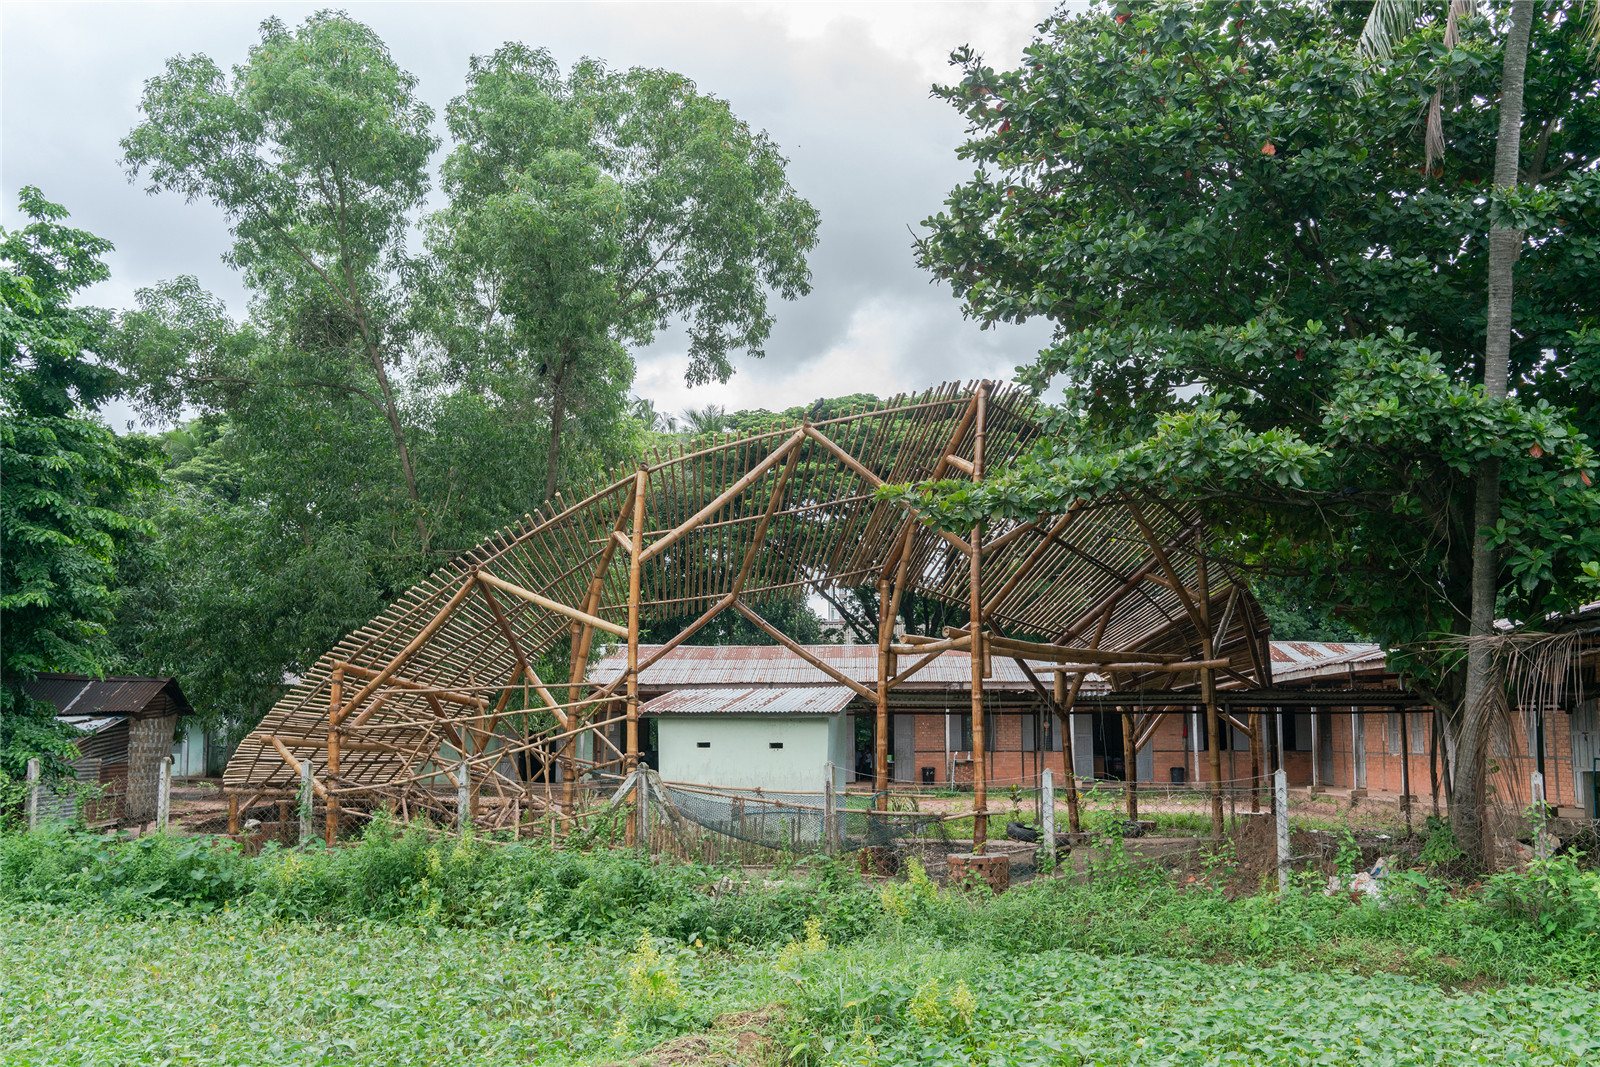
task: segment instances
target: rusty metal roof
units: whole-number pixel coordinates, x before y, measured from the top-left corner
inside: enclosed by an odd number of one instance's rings
[[[191,715],[193,711],[174,678],[154,676],[126,676],[110,675],[100,678],[77,674],[46,673],[22,684],[29,696],[53,704],[60,715],[127,715],[137,717],[150,717],[167,714],[169,701],[177,715]]]
[[[1384,670],[1387,656],[1379,645],[1371,643],[1276,641],[1270,643],[1274,684],[1328,678],[1346,678],[1352,666],[1358,671]]]
[[[682,646],[677,648],[640,674],[640,688],[652,690],[723,686],[824,686],[850,692],[785,647],[740,645]],[[877,648],[870,645],[804,645],[816,657],[864,686],[877,684]],[[897,688],[909,691],[971,687],[971,659],[965,652],[947,652]],[[1032,690],[1029,681],[1014,661],[996,656],[992,660],[993,677],[984,680],[985,689]],[[616,653],[598,662],[591,668],[590,679],[604,684],[626,670],[626,654]],[[1052,663],[1031,660],[1030,665],[1043,680]],[[640,646],[640,659],[647,659],[659,646]]]
[[[827,686],[793,686],[730,688],[723,687],[678,689],[640,705],[640,714],[657,715],[830,715],[839,712],[856,697],[847,687],[835,684]]]

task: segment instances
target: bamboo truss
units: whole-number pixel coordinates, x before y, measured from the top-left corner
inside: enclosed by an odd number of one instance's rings
[[[1208,707],[1215,768],[1218,676],[1249,685],[1270,684],[1263,616],[1247,593],[1206,554],[1205,530],[1192,510],[1157,499],[1109,499],[1026,521],[998,520],[958,534],[932,529],[875,491],[881,486],[955,477],[976,480],[1020,454],[1040,433],[1031,397],[1013,388],[982,382],[944,386],[823,421],[793,425],[662,456],[497,532],[423,581],[326,653],[241,744],[225,772],[230,794],[280,795],[298,788],[301,763],[310,761],[316,792],[326,798],[330,841],[343,809],[446,810],[464,774],[480,826],[513,826],[523,813],[559,815],[568,828],[582,816],[584,779],[631,774],[639,760],[639,674],[722,612],[736,610],[803,658],[805,649],[756,613],[751,603],[836,588],[874,588],[880,599],[878,685],[841,679],[876,710],[878,789],[887,790],[888,693],[948,649],[971,655],[977,851],[986,837],[983,682],[991,656],[1013,657],[1059,673],[1053,692],[1036,681],[1039,699],[1068,725],[1078,690],[1091,674],[1122,690],[1191,688]],[[963,608],[969,623],[942,635],[895,635],[897,607],[908,590]],[[650,620],[696,615],[688,628],[640,662],[640,631]],[[627,671],[602,683],[587,676],[596,651],[626,645]],[[540,664],[561,663],[568,674],[563,701],[537,672]],[[1152,713],[1136,717],[1135,733],[1153,729]]]

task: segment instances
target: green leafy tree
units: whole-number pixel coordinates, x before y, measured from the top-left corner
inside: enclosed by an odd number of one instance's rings
[[[31,221],[15,232],[0,231],[0,456],[0,646],[0,769],[20,778],[30,758],[41,757],[47,776],[66,774],[72,731],[57,724],[53,707],[25,696],[21,684],[43,672],[103,673],[110,650],[105,631],[115,609],[118,559],[145,526],[127,513],[136,496],[155,481],[150,444],[139,438],[117,438],[94,413],[95,406],[119,392],[120,378],[94,356],[105,334],[107,314],[72,303],[79,290],[110,275],[101,257],[113,247],[108,241],[65,225],[66,209],[44,199],[38,188],[26,187],[20,193],[20,211]]]
[[[937,90],[972,123],[962,154],[979,165],[975,177],[955,190],[919,248],[921,258],[983,323],[1048,317],[1056,339],[1021,376],[1037,388],[1064,378],[1068,395],[1051,438],[980,489],[950,485],[926,506],[941,521],[960,529],[987,515],[1031,516],[1082,499],[1132,492],[1199,502],[1238,561],[1277,574],[1290,597],[1326,609],[1393,648],[1410,649],[1413,681],[1433,694],[1460,752],[1454,818],[1475,820],[1482,787],[1472,756],[1483,736],[1463,710],[1462,658],[1438,650],[1438,639],[1471,631],[1475,480],[1486,461],[1500,464],[1499,517],[1489,532],[1499,615],[1522,620],[1569,608],[1584,595],[1583,567],[1600,557],[1600,495],[1593,484],[1596,381],[1600,379],[1593,293],[1600,291],[1600,98],[1583,28],[1564,7],[1530,25],[1519,188],[1507,190],[1494,176],[1504,39],[1491,20],[1462,20],[1454,48],[1444,48],[1442,25],[1428,25],[1396,44],[1388,65],[1372,66],[1358,52],[1365,11],[1336,6],[1219,2],[1100,10],[1048,20],[1018,69],[999,73],[963,49],[961,83]],[[1510,391],[1483,389],[1490,233],[1509,221],[1528,238],[1517,265],[1516,324],[1505,355]],[[1416,123],[1444,85],[1442,172],[1426,173]]]
[[[407,295],[402,280],[406,233],[429,188],[428,162],[438,143],[430,129],[434,113],[415,97],[415,78],[398,67],[372,30],[338,13],[322,12],[293,32],[277,19],[267,20],[247,62],[227,74],[205,55],[173,58],[144,88],[141,122],[122,143],[131,177],[146,176],[150,192],[171,191],[217,204],[228,217],[234,242],[228,257],[256,292],[255,314],[272,335],[264,345],[200,347],[133,344],[148,402],[172,404],[191,395],[214,399],[220,390],[246,391],[261,386],[326,391],[367,404],[386,426],[421,550],[426,552],[433,535],[392,370],[405,357]],[[217,323],[194,285],[181,283],[150,301]]]
[[[633,377],[627,346],[647,344],[676,319],[689,333],[689,384],[729,380],[735,350],[759,359],[773,322],[768,293],[792,300],[810,291],[806,256],[817,240],[818,212],[787,183],[785,160],[772,140],[736,118],[727,102],[702,93],[683,75],[656,69],[610,70],[596,60],[581,61],[564,75],[548,52],[510,43],[488,57],[473,57],[466,92],[452,102],[447,115],[456,146],[443,170],[451,205],[430,219],[430,244],[437,254],[439,289],[449,300],[435,316],[447,361],[536,382],[549,411],[547,490],[554,495],[568,413],[620,400]]]

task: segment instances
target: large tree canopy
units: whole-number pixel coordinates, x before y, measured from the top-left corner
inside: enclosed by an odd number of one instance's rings
[[[617,72],[588,59],[564,75],[548,52],[510,43],[488,57],[473,57],[466,92],[452,102],[447,115],[457,145],[443,169],[451,206],[430,219],[430,243],[439,257],[446,362],[465,376],[478,369],[495,381],[533,382],[550,410],[549,487],[554,492],[564,418],[618,400],[633,374],[623,346],[648,343],[674,320],[684,321],[690,336],[688,382],[728,381],[735,349],[759,358],[773,322],[767,292],[792,300],[810,291],[806,255],[817,241],[818,214],[787,182],[784,159],[770,139],[739,120],[726,102],[703,94],[683,75],[646,68]]]
[[[62,224],[67,211],[30,186],[20,191],[20,210],[30,221],[17,231],[0,233],[0,562],[0,771],[19,777],[31,757],[43,757],[47,774],[59,775],[71,753],[68,734],[56,725],[53,708],[25,697],[21,683],[46,671],[102,672],[112,650],[105,636],[116,606],[117,565],[143,524],[127,513],[135,495],[155,482],[146,439],[117,438],[93,412],[96,405],[119,391],[118,375],[96,357],[109,318],[105,312],[73,305],[77,292],[110,274],[101,257],[112,248],[108,241]]]
[[[514,44],[471,62],[467,86],[446,114],[455,149],[443,164],[444,208],[423,215],[440,143],[415,82],[371,29],[339,13],[321,12],[292,27],[270,18],[243,62],[229,70],[206,56],[178,56],[144,86],[141,121],[123,142],[130,176],[224,210],[234,239],[227,261],[240,270],[253,298],[242,322],[191,276],[148,287],[115,323],[112,350],[148,414],[171,420],[201,415],[164,439],[169,458],[165,492],[142,505],[158,531],[149,553],[124,565],[127,601],[113,635],[129,665],[179,674],[196,706],[248,728],[290,675],[440,562],[595,472],[632,460],[646,438],[628,393],[635,369],[629,349],[681,320],[692,338],[691,381],[728,378],[736,351],[758,356],[771,325],[769,294],[792,299],[807,290],[806,254],[816,241],[816,212],[789,187],[778,148],[680,75],[580,63],[564,76],[547,54]]]
[[[997,72],[963,49],[960,82],[936,91],[970,120],[963,154],[979,167],[928,226],[919,255],[984,324],[1043,316],[1056,324],[1055,342],[1019,373],[1037,387],[1066,382],[1057,436],[981,488],[948,485],[926,505],[940,520],[961,528],[988,514],[1031,515],[1109,493],[1146,491],[1202,501],[1236,559],[1290,578],[1293,588],[1394,647],[1466,631],[1474,472],[1491,455],[1502,460],[1501,613],[1533,620],[1585,597],[1584,566],[1600,558],[1600,505],[1591,440],[1600,429],[1600,337],[1595,321],[1600,281],[1600,94],[1585,40],[1568,7],[1549,9],[1535,25],[1528,63],[1521,192],[1492,192],[1501,9],[1463,23],[1459,45],[1444,49],[1441,21],[1402,41],[1384,67],[1364,61],[1356,48],[1365,12],[1339,5],[1216,2],[1091,11],[1047,20],[1018,69]],[[1496,401],[1478,387],[1484,350],[1487,248],[1491,219],[1510,217],[1528,236],[1517,270],[1510,398]],[[1419,118],[1441,84],[1446,154],[1435,173],[1424,173]],[[1461,672],[1449,657],[1413,664],[1452,712]]]

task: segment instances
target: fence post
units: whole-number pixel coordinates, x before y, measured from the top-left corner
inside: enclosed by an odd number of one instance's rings
[[[27,829],[32,831],[37,829],[40,818],[40,807],[42,784],[41,764],[39,758],[33,758],[27,761],[27,787],[25,803]]]
[[[313,795],[312,778],[312,768],[309,758],[301,761],[300,770],[299,821],[299,843],[304,844],[309,840],[312,834]]]
[[[1041,778],[1041,817],[1042,839],[1044,847],[1053,853],[1055,846],[1055,800],[1053,774],[1052,769],[1044,769]]]
[[[470,819],[470,768],[467,759],[463,758],[459,766],[458,773],[457,793],[458,809],[457,818],[459,835],[465,837]]]
[[[157,830],[163,832],[167,830],[170,818],[170,799],[173,763],[172,756],[163,756],[158,766],[158,783],[156,821]]]
[[[1531,776],[1531,800],[1536,812],[1535,857],[1542,860],[1548,858],[1548,843],[1546,829],[1547,815],[1545,781],[1542,773],[1534,771]]]
[[[835,791],[835,764],[829,761],[824,764],[824,802],[822,844],[827,855],[834,855],[838,850],[838,844],[836,828],[836,811],[837,801]]]
[[[1274,772],[1274,794],[1276,813],[1276,828],[1278,869],[1278,881],[1280,892],[1287,892],[1289,881],[1289,867],[1290,855],[1287,782],[1286,772],[1280,768]]]

